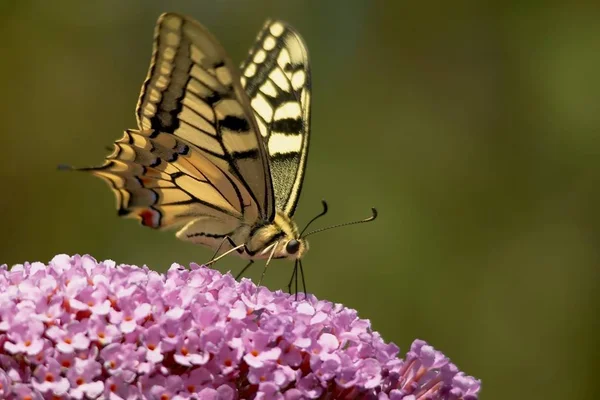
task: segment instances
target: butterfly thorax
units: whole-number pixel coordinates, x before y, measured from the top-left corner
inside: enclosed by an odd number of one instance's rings
[[[278,211],[273,221],[252,229],[246,245],[248,251],[246,257],[255,259],[262,258],[269,258],[273,253],[272,258],[279,258],[296,259],[301,258],[308,249],[308,243],[300,237],[298,228],[294,221],[283,212]]]

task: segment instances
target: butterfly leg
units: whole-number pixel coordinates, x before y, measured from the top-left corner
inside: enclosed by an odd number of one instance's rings
[[[219,245],[216,250],[213,254],[210,260],[212,262],[215,258],[219,252],[224,243],[227,241],[233,246],[231,247],[236,247],[235,243],[232,240],[229,236],[225,236],[224,238]]]
[[[298,261],[300,273],[302,281],[302,285],[304,294],[305,296],[305,301],[307,297],[307,293],[306,286],[304,272],[302,262],[300,259]],[[296,279],[296,301],[298,292],[297,287],[297,276]]]
[[[293,272],[289,282],[287,286],[288,288],[288,293],[291,294],[292,282],[295,282],[295,300],[298,301],[298,271],[299,269],[301,278],[302,282],[303,290],[306,300],[306,286],[305,279],[302,262],[299,258],[295,263]]]
[[[213,264],[215,263],[222,258],[231,253],[235,251],[236,251],[241,254],[245,251],[248,253],[248,250],[245,244],[237,245],[233,241],[229,236],[226,236],[226,237],[217,250],[219,250],[225,240],[228,240],[232,248],[215,258],[214,257],[204,265],[208,265]]]
[[[238,280],[243,274],[254,262],[254,260],[250,260],[250,262],[236,275],[235,279]]]
[[[295,282],[296,280],[295,290],[297,294],[297,277],[298,264],[298,260],[296,260],[291,278],[290,279],[287,286],[288,290],[288,293],[291,294],[292,286],[292,281],[293,283],[295,278],[296,278]]]
[[[261,286],[263,279],[266,273],[267,268],[273,256],[279,242],[275,242],[272,246],[272,249],[266,263],[264,268],[260,279],[257,286]]]

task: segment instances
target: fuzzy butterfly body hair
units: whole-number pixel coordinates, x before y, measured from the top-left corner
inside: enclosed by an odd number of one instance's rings
[[[179,239],[207,246],[224,254],[234,252],[250,260],[279,258],[300,259],[309,247],[292,218],[298,202],[304,176],[308,151],[310,121],[311,79],[307,49],[301,36],[284,21],[266,21],[240,70],[235,66],[215,37],[199,23],[187,17],[172,13],[162,14],[156,24],[151,65],[137,104],[136,112],[138,129],[125,131],[102,166],[78,169],[90,172],[106,181],[115,193],[119,215],[137,219],[145,226],[158,229],[180,228],[176,235]]]

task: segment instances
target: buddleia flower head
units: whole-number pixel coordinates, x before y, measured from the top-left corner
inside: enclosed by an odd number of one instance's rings
[[[112,261],[98,262],[91,257],[58,255],[47,265],[38,262],[0,268],[0,398],[149,399],[374,399],[476,399],[480,388],[479,381],[463,373],[441,353],[422,341],[416,340],[404,359],[398,357],[398,347],[383,340],[355,310],[310,296],[296,300],[295,296],[257,286],[247,279],[237,283],[231,275],[193,264],[189,270],[174,263],[165,275],[143,267],[117,265]]]

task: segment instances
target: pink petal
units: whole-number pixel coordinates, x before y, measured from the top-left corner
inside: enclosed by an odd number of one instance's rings
[[[320,344],[324,351],[328,352],[328,353],[333,351],[334,350],[338,349],[339,345],[339,342],[336,336],[333,335],[328,333],[324,333],[319,337],[318,342]]]
[[[150,304],[146,303],[142,303],[137,307],[136,308],[134,312],[134,318],[138,321],[143,319],[147,317],[150,313],[152,308]]]

